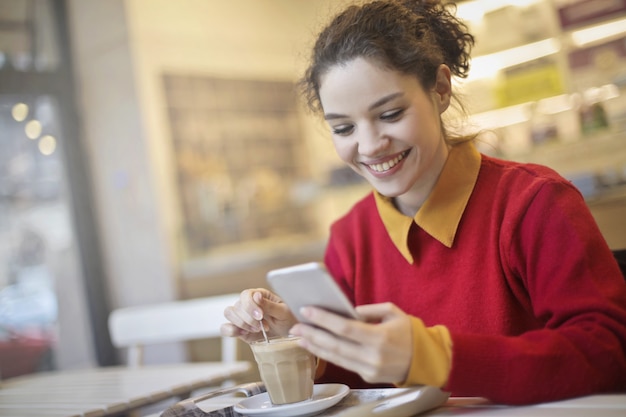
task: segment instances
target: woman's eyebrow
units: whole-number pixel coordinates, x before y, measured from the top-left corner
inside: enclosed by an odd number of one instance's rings
[[[329,120],[337,119],[346,118],[347,116],[339,114],[333,113],[329,113],[324,115],[324,119],[328,121]]]
[[[392,93],[388,95],[381,98],[369,106],[368,109],[370,111],[387,103],[400,96],[405,94],[402,92],[395,92],[397,93]],[[344,115],[335,113],[328,113],[324,115],[325,120],[329,120],[336,119],[345,118],[348,116]]]
[[[368,107],[368,110],[372,110],[383,105],[392,100],[400,96],[404,95],[404,93],[402,92],[395,92],[397,93],[392,93],[386,96],[385,96],[378,100]]]

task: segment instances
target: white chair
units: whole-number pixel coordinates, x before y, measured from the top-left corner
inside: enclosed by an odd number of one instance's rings
[[[127,307],[114,310],[109,316],[108,325],[112,343],[116,348],[128,348],[128,356],[127,365],[132,366],[141,366],[143,361],[143,349],[145,345],[176,342],[183,342],[200,339],[221,337],[221,361],[226,362],[235,362],[237,358],[237,339],[228,337],[222,337],[220,333],[220,325],[225,322],[223,312],[226,307],[234,304],[239,299],[239,294],[228,294],[216,296],[138,306]]]

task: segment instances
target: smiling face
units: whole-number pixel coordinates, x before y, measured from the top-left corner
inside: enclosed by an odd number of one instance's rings
[[[441,127],[440,116],[448,107],[450,100],[450,71],[444,64],[439,67],[435,85],[426,92],[417,78],[381,67],[359,57],[343,65],[335,65],[322,77],[319,94],[325,118],[330,126],[335,147],[339,157],[383,195],[393,198],[398,208],[405,214],[413,215],[421,205],[432,189],[447,158],[448,150]]]

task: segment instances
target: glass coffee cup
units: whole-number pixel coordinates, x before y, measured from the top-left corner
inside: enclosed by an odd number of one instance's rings
[[[264,339],[250,343],[253,354],[256,360],[261,378],[265,385],[272,404],[276,405],[293,403],[310,399],[313,394],[313,390],[316,365],[316,357],[298,345],[299,337],[292,336],[270,338],[267,343]]]

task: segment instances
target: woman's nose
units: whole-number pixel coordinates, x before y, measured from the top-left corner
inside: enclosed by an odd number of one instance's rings
[[[383,134],[375,129],[369,128],[361,130],[358,140],[358,153],[362,155],[371,157],[379,155],[386,149],[389,143],[389,139]]]

